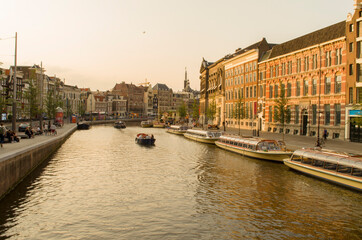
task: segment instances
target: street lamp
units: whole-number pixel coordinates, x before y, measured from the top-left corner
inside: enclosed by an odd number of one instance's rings
[[[317,147],[321,147],[320,136],[320,116],[322,112],[323,111],[319,111],[317,112],[318,114],[318,119],[317,134],[317,140],[316,145]]]

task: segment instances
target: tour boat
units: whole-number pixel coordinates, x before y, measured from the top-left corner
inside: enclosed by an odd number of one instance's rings
[[[124,122],[122,121],[117,121],[114,123],[114,127],[119,129],[122,128],[126,128],[126,126]]]
[[[154,127],[153,126],[153,122],[150,120],[146,120],[148,121],[142,121],[141,123],[141,127],[146,128]]]
[[[153,135],[151,135],[143,133],[138,133],[135,139],[135,141],[136,143],[144,145],[154,145],[154,144],[156,140]]]
[[[304,149],[296,150],[290,158],[284,160],[284,164],[293,169],[309,175],[329,181],[341,185],[361,191],[362,189],[362,155],[356,156],[352,156],[345,153],[340,153],[335,151],[318,148],[308,148]]]
[[[292,152],[284,150],[282,144],[275,140],[264,139],[260,138],[246,137],[230,135],[226,135],[220,137],[218,141],[214,143],[219,147],[249,157],[272,161],[283,162],[283,158],[284,159],[291,156]]]
[[[168,134],[169,133],[180,135],[184,135],[184,132],[185,134],[188,128],[187,126],[171,125],[167,130]]]
[[[215,141],[217,141],[221,135],[222,133],[218,131],[210,131],[200,130],[188,129],[184,134],[185,137],[196,141],[204,143],[215,144]]]

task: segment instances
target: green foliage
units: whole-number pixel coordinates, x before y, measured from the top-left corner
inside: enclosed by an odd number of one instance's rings
[[[38,98],[38,90],[34,84],[33,80],[29,80],[29,88],[25,91],[24,96],[28,103],[26,106],[26,109],[29,113],[30,119],[37,118],[37,116],[40,112],[40,108]]]
[[[186,117],[187,113],[186,104],[184,103],[178,108],[178,112],[179,114],[181,119],[184,119]]]
[[[48,91],[45,102],[46,108],[46,112],[48,117],[51,118],[55,118],[55,112],[56,106],[55,101],[54,94],[53,90],[49,90],[51,91]]]
[[[275,121],[281,123],[283,126],[284,128],[285,123],[290,122],[291,114],[291,112],[289,108],[288,107],[288,100],[285,95],[285,88],[280,84],[281,93],[277,99],[275,99],[274,116]]]
[[[245,118],[245,111],[244,104],[240,98],[239,100],[236,104],[235,102],[235,107],[233,113],[233,117],[239,120]]]
[[[214,99],[209,105],[207,109],[206,114],[207,118],[213,121],[215,117],[216,113],[216,103]]]
[[[84,116],[85,114],[85,105],[81,102],[78,107],[78,113],[81,115],[79,116]]]
[[[199,105],[195,99],[194,102],[192,106],[192,112],[191,114],[192,118],[196,120],[199,119]]]

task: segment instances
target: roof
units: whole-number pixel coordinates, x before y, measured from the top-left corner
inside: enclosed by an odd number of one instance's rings
[[[168,85],[164,84],[157,83],[153,88],[153,90],[171,90],[166,86]]]
[[[335,24],[302,36],[286,42],[275,46],[272,49],[269,58],[273,58],[292,52],[312,46],[318,44],[325,42],[345,36],[345,30],[346,24],[344,20],[340,22]]]

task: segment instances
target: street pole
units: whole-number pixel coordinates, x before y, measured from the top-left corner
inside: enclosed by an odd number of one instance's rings
[[[15,34],[15,47],[14,64],[14,68],[13,85],[13,98],[12,113],[13,111],[12,118],[12,131],[16,132],[16,114],[17,116],[16,109],[16,86],[17,78],[16,74],[17,64],[17,31]]]

